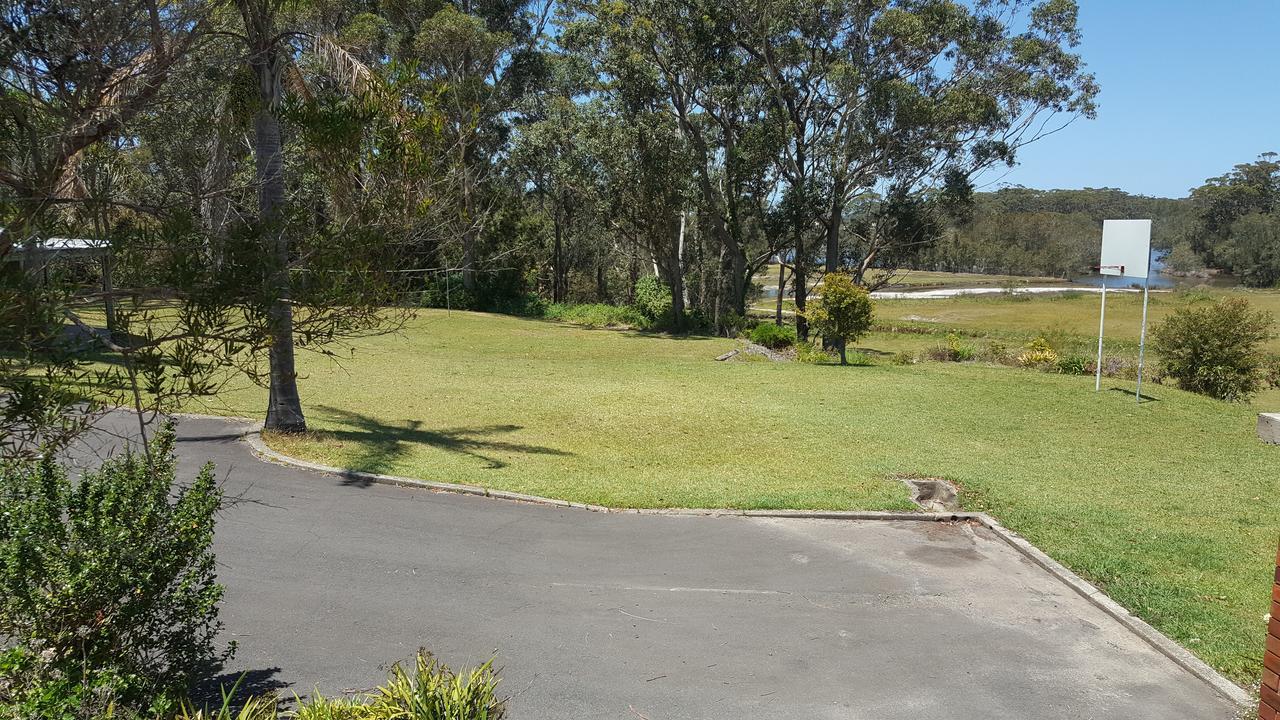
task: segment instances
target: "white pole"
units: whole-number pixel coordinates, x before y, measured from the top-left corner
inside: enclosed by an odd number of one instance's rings
[[[1102,278],[1101,309],[1100,312],[1099,333],[1096,366],[1095,392],[1100,391],[1102,371],[1103,351],[1103,340],[1105,321],[1105,308],[1107,292],[1107,276],[1103,273]]]
[[[1141,404],[1141,388],[1144,362],[1145,340],[1145,336],[1147,325],[1147,316],[1149,289],[1149,270],[1144,285],[1142,323],[1140,338],[1140,350],[1137,377],[1136,402]]]

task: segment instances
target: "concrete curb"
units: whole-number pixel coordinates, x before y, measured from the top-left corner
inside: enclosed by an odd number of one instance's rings
[[[728,509],[621,509],[467,485],[423,480],[399,476],[354,471],[296,459],[269,448],[261,438],[261,424],[247,419],[195,414],[175,415],[199,419],[240,420],[245,423],[241,437],[259,458],[316,472],[381,484],[479,496],[526,503],[610,513],[675,516],[693,516],[888,521],[970,522],[981,524],[1015,550],[1066,585],[1176,664],[1210,686],[1223,697],[1242,707],[1255,702],[1250,694],[1186,649],[1131,613],[1100,590],[985,513],[963,512],[940,513],[877,511],[744,510]]]

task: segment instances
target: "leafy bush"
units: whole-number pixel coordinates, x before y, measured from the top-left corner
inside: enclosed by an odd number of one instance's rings
[[[976,349],[971,345],[963,342],[957,333],[948,333],[945,345],[929,348],[926,352],[927,357],[932,360],[940,362],[966,362],[974,359],[976,355]]]
[[[914,364],[918,361],[914,354],[904,351],[900,351],[892,357],[891,362],[895,365],[909,365]]]
[[[170,711],[198,674],[231,655],[214,649],[222,587],[214,583],[214,557],[209,549],[221,495],[215,484],[212,465],[206,465],[187,488],[175,484],[174,430],[169,424],[156,434],[146,455],[132,452],[110,459],[74,483],[52,458],[0,465],[0,634],[9,646],[0,656],[0,702],[18,717],[97,718],[110,706],[118,713]]]
[[[388,681],[371,692],[351,697],[327,697],[318,692],[304,700],[295,697],[296,709],[282,715],[293,720],[499,720],[505,715],[505,701],[496,696],[499,681],[491,660],[472,670],[456,673],[425,650],[420,649],[408,671],[398,662],[391,668]],[[203,708],[184,702],[177,711],[146,715],[147,720],[277,720],[281,715],[275,695],[258,695],[233,703],[236,687],[224,691],[221,706],[213,709]],[[102,717],[129,720],[138,716],[116,712]]]
[[[1257,391],[1263,379],[1264,355],[1262,345],[1273,336],[1273,319],[1269,312],[1253,310],[1245,298],[1225,298],[1212,304],[1179,308],[1153,331],[1153,347],[1162,357],[1165,374],[1178,380],[1183,389],[1230,401],[1244,400]]]
[[[827,273],[823,279],[821,296],[815,299],[804,315],[822,337],[839,350],[841,364],[848,364],[845,349],[848,344],[865,334],[873,325],[873,306],[867,289],[857,284],[850,275],[843,273]]]
[[[1275,389],[1280,389],[1280,355],[1272,354],[1267,357],[1264,363],[1264,379],[1268,386]]]
[[[847,365],[867,367],[875,365],[875,360],[870,354],[860,351],[848,352],[845,359]]]
[[[634,293],[634,307],[643,316],[653,323],[661,324],[670,320],[672,312],[672,298],[670,289],[655,276],[646,275],[639,278],[636,283]]]
[[[492,668],[492,660],[472,670],[455,673],[427,652],[419,650],[412,668],[407,671],[398,663],[392,667],[388,682],[376,690],[374,698],[368,707],[372,720],[498,720],[505,714],[505,703],[496,696],[496,689],[499,681]]]
[[[648,329],[653,323],[633,307],[602,304],[567,304],[557,303],[547,305],[542,314],[544,318],[591,327],[630,327],[640,329]]]
[[[1084,375],[1093,373],[1095,368],[1095,363],[1088,358],[1080,355],[1066,355],[1059,358],[1056,366],[1059,373],[1073,375]]]
[[[809,364],[823,364],[831,362],[835,359],[832,353],[829,353],[820,346],[810,342],[798,342],[795,344],[796,356],[796,361]]]
[[[1059,354],[1044,337],[1039,337],[1026,345],[1024,351],[1017,358],[1018,363],[1024,367],[1049,366],[1056,366],[1059,360]]]
[[[754,343],[773,349],[782,349],[793,345],[797,342],[796,330],[790,326],[781,326],[771,323],[763,323],[758,325],[750,331],[749,338]]]

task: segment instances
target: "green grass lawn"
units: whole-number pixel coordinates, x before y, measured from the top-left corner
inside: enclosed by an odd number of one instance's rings
[[[472,313],[425,311],[402,334],[363,340],[340,366],[320,358],[303,357],[301,389],[314,435],[268,438],[282,452],[331,465],[512,490],[608,506],[867,509],[910,509],[905,489],[892,477],[903,472],[945,477],[960,485],[965,509],[986,510],[1239,682],[1253,682],[1259,675],[1275,544],[1280,534],[1280,448],[1261,446],[1254,434],[1255,410],[1156,386],[1148,390],[1158,401],[1136,406],[1129,383],[1109,382],[1095,394],[1092,379],[973,364],[848,367],[712,360],[736,341],[702,337],[676,338]],[[211,411],[260,416],[264,392],[247,388],[225,393]],[[943,302],[910,310],[881,305],[881,315],[970,311],[966,304]],[[901,337],[917,343],[933,340],[886,333],[867,339],[869,347]],[[1035,326],[1023,315],[1031,306],[1019,302],[1008,321]]]

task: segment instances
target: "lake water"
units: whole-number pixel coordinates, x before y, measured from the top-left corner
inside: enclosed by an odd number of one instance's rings
[[[1208,278],[1194,277],[1178,277],[1161,273],[1165,266],[1163,261],[1169,251],[1152,248],[1151,252],[1150,269],[1150,289],[1166,289],[1178,287],[1193,287],[1201,285],[1208,285],[1218,287],[1229,287],[1239,285],[1238,281],[1232,276],[1220,274]],[[1142,279],[1107,277],[1107,287],[1142,287]],[[1096,273],[1071,278],[1071,282],[1087,286],[1102,287],[1102,276]]]
[[[1161,273],[1165,266],[1163,261],[1168,251],[1154,249],[1150,250],[1150,272],[1149,276],[1150,288],[1155,289],[1171,288],[1183,284],[1189,284],[1194,285],[1206,281],[1202,279],[1192,278],[1178,278]],[[1108,287],[1114,288],[1121,287],[1142,286],[1142,280],[1138,278],[1123,278],[1108,276],[1106,280]],[[1071,278],[1071,282],[1089,286],[1102,287],[1104,277],[1096,273]]]

